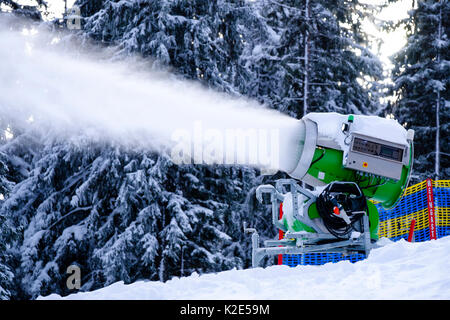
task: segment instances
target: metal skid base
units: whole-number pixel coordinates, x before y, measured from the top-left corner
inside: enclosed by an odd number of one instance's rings
[[[276,187],[269,185],[263,185],[257,188],[256,195],[261,203],[263,193],[269,194],[272,206],[272,223],[279,229],[285,232],[284,240],[268,240],[264,242],[265,247],[259,247],[259,235],[256,229],[247,227],[244,221],[244,232],[252,235],[252,267],[258,267],[262,259],[267,256],[273,256],[281,254],[333,253],[341,253],[345,255],[356,253],[364,253],[367,257],[371,249],[375,247],[371,242],[369,223],[369,219],[367,213],[365,212],[361,222],[362,232],[354,232],[349,234],[347,238],[337,238],[330,233],[319,232],[317,233],[312,233],[304,231],[296,232],[287,231],[281,220],[278,220],[278,210],[279,202],[284,200],[283,191],[285,187],[289,187],[290,191],[293,195],[293,205],[296,218],[303,223],[317,230],[319,229],[313,220],[309,218],[307,214],[303,215],[298,215],[299,205],[297,201],[297,193],[303,194],[308,199],[304,205],[305,210],[316,201],[316,196],[307,190],[301,187],[293,179],[281,179],[276,182]]]
[[[260,240],[258,232],[253,228],[247,228],[244,222],[244,232],[252,234],[252,267],[258,267],[263,258],[267,256],[274,256],[280,254],[296,254],[319,253],[340,253],[347,255],[357,253],[364,253],[367,257],[376,244],[371,244],[370,231],[363,232],[356,237],[350,237],[347,239],[338,239],[330,234],[298,232],[287,232],[284,239],[280,240],[266,240],[264,243],[265,247],[259,247]],[[368,216],[363,217],[364,230],[369,230],[369,225]]]

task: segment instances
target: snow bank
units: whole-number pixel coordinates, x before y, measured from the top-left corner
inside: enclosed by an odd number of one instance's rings
[[[386,239],[381,240],[386,246],[373,250],[368,259],[353,264],[347,261],[319,266],[299,266],[295,268],[280,266],[242,270],[234,270],[213,274],[198,275],[194,274],[188,277],[173,279],[164,283],[160,282],[141,281],[128,285],[119,282],[92,292],[73,294],[63,298],[68,299],[167,299],[177,300],[186,299],[212,300],[239,299],[384,299],[450,299],[450,260],[448,256],[450,249],[450,237],[445,237],[440,239],[421,243],[409,243],[403,240],[392,242]],[[62,299],[57,294],[38,299]]]

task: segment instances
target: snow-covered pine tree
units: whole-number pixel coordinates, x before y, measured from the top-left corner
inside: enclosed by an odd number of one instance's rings
[[[21,1],[11,0],[0,0],[0,12],[4,11],[11,12],[15,15],[38,21],[42,20],[42,10],[45,10],[47,7],[47,1],[43,0],[34,0],[26,4]]]
[[[90,1],[79,0],[75,3],[81,8],[81,12],[84,17],[82,35],[98,41],[118,46],[117,55],[122,57],[128,54],[138,54],[155,58],[154,68],[168,67],[185,78],[198,80],[210,87],[234,94],[244,94],[248,88],[245,84],[253,81],[244,62],[237,62],[250,43],[267,38],[264,19],[260,16],[254,5],[244,0],[237,1],[219,0],[210,1],[200,0],[183,0],[171,1],[167,0],[147,1],[104,1],[101,6]]]
[[[7,299],[11,297],[11,292],[10,292],[14,275],[9,266],[8,265],[9,259],[6,244],[16,235],[9,222],[9,217],[3,213],[0,213],[0,252],[3,254],[0,254],[0,300]],[[10,171],[8,167],[8,156],[4,153],[0,151],[0,205],[8,195],[14,183],[10,181]],[[1,140],[5,141],[5,132],[0,133]],[[2,142],[0,146],[3,146]]]
[[[82,272],[82,290],[92,290],[122,280],[128,283],[141,279],[164,280],[176,276],[246,267],[248,263],[247,250],[241,248],[241,229],[235,225],[241,224],[245,211],[244,198],[253,185],[255,174],[253,169],[213,166],[176,166],[165,156],[152,153],[133,151],[96,141],[86,141],[81,135],[66,142],[63,137],[57,138],[49,132],[44,137],[35,132],[25,132],[5,144],[6,154],[13,156],[21,150],[12,148],[17,143],[22,148],[29,147],[28,153],[32,155],[29,174],[16,184],[0,206],[0,217],[6,217],[8,229],[1,232],[3,243],[14,246],[6,265],[13,265],[18,286],[13,293],[14,297],[30,298],[55,292],[65,294],[72,293],[66,286],[66,271],[69,265],[78,265]],[[11,230],[19,231],[15,239],[9,234]],[[2,276],[12,275],[2,268]]]
[[[333,1],[308,1],[308,15],[306,15],[306,0],[291,0],[282,2],[264,1],[251,2],[218,0],[212,1],[163,0],[153,1],[105,1],[101,7],[84,0],[76,1],[85,19],[83,34],[98,41],[115,44],[120,48],[118,54],[138,53],[156,58],[155,67],[169,66],[184,77],[200,80],[210,87],[255,98],[293,116],[302,117],[305,100],[311,111],[331,111],[368,114],[381,112],[379,80],[383,77],[381,62],[368,49],[368,40],[361,26],[361,18],[373,14],[370,6],[358,3],[348,2],[337,4]],[[305,78],[310,83],[304,86]],[[303,100],[305,94],[310,96]]]
[[[382,106],[379,99],[381,92],[382,66],[380,61],[368,48],[368,40],[362,28],[360,20],[353,17],[371,16],[373,10],[369,6],[357,3],[347,2],[338,4],[334,1],[316,1],[293,0],[284,2],[262,1],[255,5],[266,22],[265,30],[267,35],[262,43],[250,43],[251,47],[242,58],[243,63],[251,66],[252,75],[259,91],[254,96],[282,111],[298,118],[303,116],[305,107],[307,112],[330,111],[345,113],[368,114],[378,113]],[[247,91],[252,94],[252,90]]]
[[[338,2],[334,1],[311,1],[310,34],[310,70],[310,106],[311,110],[324,112],[333,111],[344,113],[378,114],[383,107],[380,100],[382,92],[383,68],[380,59],[370,51],[368,36],[362,28],[362,18],[371,18],[375,11],[371,6],[355,1]]]
[[[23,143],[25,138],[25,134],[20,138],[16,138],[23,133],[24,119],[18,119],[10,117],[6,106],[1,106],[4,113],[0,115],[0,254],[0,299],[6,299],[17,296],[15,272],[17,265],[17,248],[20,244],[22,229],[17,227],[12,214],[14,212],[7,210],[1,210],[7,199],[14,196],[16,191],[21,192],[21,189],[16,189],[16,185],[28,176],[34,154],[33,147],[35,144],[34,138],[28,139],[30,143]],[[16,210],[20,210],[22,205],[28,205],[27,203],[13,202],[13,205]]]
[[[450,23],[450,2],[446,0],[440,1],[417,1],[417,7],[409,11],[409,17],[403,21],[407,31],[407,44],[394,58],[395,67],[393,71],[394,89],[397,99],[393,106],[392,112],[399,121],[407,127],[415,130],[415,183],[427,178],[444,178],[450,176],[450,159],[447,151],[450,144],[450,93],[449,89],[450,58],[449,41]]]

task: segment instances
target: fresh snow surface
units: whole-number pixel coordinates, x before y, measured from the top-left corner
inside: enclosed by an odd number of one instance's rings
[[[174,278],[166,282],[142,281],[127,285],[121,281],[96,291],[72,294],[64,299],[124,299],[219,300],[264,299],[268,300],[289,299],[441,299],[450,299],[450,235],[441,239],[417,243],[409,243],[404,240],[392,242],[384,238],[379,241],[384,247],[373,249],[368,259],[353,264],[347,261],[319,266],[300,266],[293,268],[286,266],[278,266],[241,270],[233,270],[212,274],[196,275],[180,278]],[[59,295],[53,294],[46,297],[39,297],[39,299],[62,299]]]

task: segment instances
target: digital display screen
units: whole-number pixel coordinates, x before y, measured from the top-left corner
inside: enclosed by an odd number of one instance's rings
[[[353,143],[353,151],[357,151],[363,153],[380,157],[401,162],[403,157],[403,149],[385,145],[371,141],[355,137]]]

